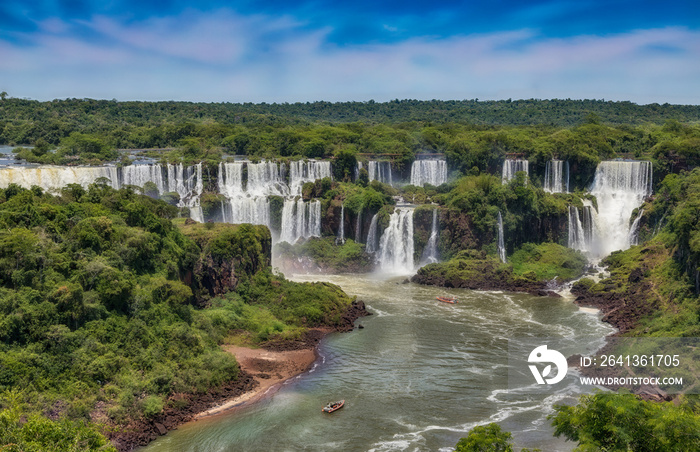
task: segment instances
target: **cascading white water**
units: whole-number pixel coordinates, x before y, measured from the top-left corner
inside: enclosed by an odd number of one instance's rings
[[[368,171],[369,181],[378,180],[379,182],[393,186],[393,180],[392,175],[391,162],[387,161],[368,161]]]
[[[196,221],[203,222],[203,213],[200,204],[200,198],[203,191],[202,162],[188,168],[181,164],[167,164],[167,187],[169,192],[177,192],[180,198],[178,205],[180,207],[187,207],[190,211],[190,217]]]
[[[244,193],[243,180],[243,169],[244,163],[240,162],[226,163],[220,162],[218,166],[217,184],[218,182],[219,193],[231,198],[239,196]]]
[[[378,214],[374,214],[371,220],[366,241],[366,247],[365,249],[367,253],[375,253],[377,250],[377,232]]]
[[[302,187],[304,183],[310,182],[327,177],[332,178],[330,161],[321,161],[311,160],[305,161],[299,160],[290,163],[290,183],[289,181],[290,192],[292,196],[297,196],[302,194]]]
[[[570,205],[568,209],[568,246],[569,248],[581,251],[587,251],[589,245],[585,242],[584,231],[579,215],[578,209],[574,206]]]
[[[109,185],[118,190],[121,185],[118,168],[113,166],[91,167],[76,167],[48,166],[26,167],[10,167],[0,168],[0,187],[4,188],[13,183],[25,188],[37,186],[46,191],[57,191],[69,184],[78,184],[86,188],[100,178],[109,179]]]
[[[431,230],[431,234],[424,250],[422,254],[421,261],[421,265],[438,262],[438,251],[437,247],[438,233],[438,226],[437,209],[433,209],[432,221]]]
[[[153,164],[151,165],[129,165],[122,168],[122,185],[132,185],[140,187],[144,187],[146,183],[150,182],[156,185],[159,194],[166,192],[166,183],[161,164]]]
[[[630,246],[630,218],[632,213],[652,191],[652,166],[650,161],[604,161],[598,165],[591,193],[597,197],[598,211],[594,218],[596,225],[596,239],[592,257],[601,258],[616,250],[624,250]]]
[[[117,189],[127,185],[142,187],[148,182],[153,182],[161,195],[166,191],[177,192],[180,197],[178,207],[189,207],[191,217],[198,221],[202,221],[202,214],[199,199],[203,191],[202,163],[187,168],[182,164],[168,164],[164,173],[163,166],[159,164],[137,165],[129,165],[119,169],[113,166],[85,167],[70,167],[48,166],[13,168],[0,168],[0,186],[5,187],[11,183],[15,183],[26,188],[36,185],[48,191],[58,190],[69,184],[77,184],[86,187],[101,178],[109,179],[109,185],[113,188]]]
[[[587,200],[583,200],[584,205],[581,212],[574,206],[569,206],[568,217],[568,248],[575,249],[587,253],[593,248],[594,227],[593,212],[592,204]]]
[[[239,196],[230,198],[225,202],[222,203],[222,221],[227,223],[236,224],[246,223],[269,226],[270,224],[270,210],[268,198],[264,197],[255,197]]]
[[[426,184],[430,184],[436,186],[440,185],[446,182],[447,178],[447,168],[445,160],[417,160],[413,162],[411,169],[411,174],[410,185],[423,186]]]
[[[362,216],[362,210],[360,210],[357,215],[356,219],[355,230],[355,239],[354,239],[356,243],[361,243],[361,239],[362,237],[361,232],[362,220],[361,222]]]
[[[644,213],[644,209],[640,209],[637,216],[631,226],[628,238],[629,245],[632,246],[637,245],[639,240],[639,224],[642,217]]]
[[[500,260],[504,263],[506,263],[506,252],[504,244],[504,231],[502,217],[500,210],[498,213],[498,242],[497,249]]]
[[[569,193],[569,165],[568,161],[556,160],[550,160],[546,164],[544,183],[544,191],[551,193]]]
[[[336,244],[344,244],[345,242],[344,221],[344,204],[341,204],[341,209],[340,224],[338,230],[338,234],[336,240]]]
[[[290,191],[285,181],[285,166],[274,162],[265,161],[258,163],[247,163],[248,178],[247,183],[246,192],[252,196],[268,196],[272,195],[283,196],[290,196]]]
[[[296,200],[294,195],[300,195],[303,183],[331,176],[330,162],[310,161],[291,162],[290,167],[289,185],[285,179],[286,165],[275,162],[265,161],[257,163],[245,162],[219,163],[218,179],[219,192],[229,200],[222,205],[222,217],[225,222],[234,223],[250,223],[271,226],[271,220],[269,196],[281,196],[287,198],[283,204],[280,240],[293,243],[300,239],[320,235],[321,206],[319,201],[304,203],[301,199]],[[247,171],[247,181],[244,185],[244,167]]]
[[[292,244],[301,238],[316,237],[321,237],[321,204],[319,200],[306,202],[301,199],[295,200],[289,199],[284,202],[282,213],[282,224],[280,237],[280,241],[285,241]]]
[[[413,208],[396,208],[393,214],[391,215],[389,224],[383,233],[380,242],[377,261],[382,272],[404,274],[415,272],[414,258],[413,217]]]
[[[265,163],[252,167],[253,163],[248,166],[250,181],[251,167],[254,175],[252,185],[248,184],[253,190],[253,194],[244,189],[243,174],[244,162],[233,162],[231,163],[219,163],[219,170],[217,179],[219,192],[227,198],[227,202],[222,203],[222,218],[224,222],[236,224],[245,223],[270,226],[270,210],[268,197],[259,194],[266,189],[261,186],[266,180],[274,184],[279,178],[279,170],[276,166]],[[272,185],[270,190],[277,190],[280,185]]]
[[[502,172],[502,183],[505,184],[514,178],[517,172],[522,171],[529,175],[529,161],[522,159],[506,159],[504,162]]]

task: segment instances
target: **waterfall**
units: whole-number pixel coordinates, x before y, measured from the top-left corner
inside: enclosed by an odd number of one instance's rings
[[[311,160],[305,161],[299,160],[290,163],[290,192],[292,196],[296,196],[301,195],[303,183],[314,182],[315,180],[322,179],[326,177],[331,178],[331,166],[329,161],[319,161]]]
[[[529,161],[521,159],[506,159],[503,164],[502,177],[502,183],[505,184],[515,177],[515,174],[520,171],[522,171],[529,175]]]
[[[500,260],[504,263],[506,263],[506,252],[504,244],[504,233],[502,217],[500,210],[498,213],[498,253]]]
[[[219,193],[224,195],[228,201],[222,204],[222,221],[234,224],[246,223],[270,226],[270,209],[267,194],[279,194],[287,192],[282,179],[283,172],[275,162],[264,162],[258,163],[242,162],[222,163],[220,165],[217,179]],[[243,176],[244,165],[247,165],[248,173],[248,181],[244,189]]]
[[[362,220],[361,222],[362,216],[362,210],[360,210],[357,215],[355,227],[355,239],[354,239],[356,243],[361,243],[361,236],[362,238],[361,232]]]
[[[217,180],[219,192],[230,198],[239,196],[244,192],[243,183],[243,162],[226,163],[220,162],[218,168],[218,175]]]
[[[269,199],[265,196],[249,194],[244,188],[243,179],[244,162],[234,162],[232,163],[219,163],[219,170],[217,179],[219,192],[227,198],[227,202],[222,203],[222,221],[235,224],[246,223],[269,226],[270,218]],[[279,171],[276,166],[265,163],[254,168],[253,184],[259,184],[253,188],[259,192],[264,190],[260,187],[264,180],[279,182]],[[278,189],[273,185],[271,191]]]
[[[246,191],[252,196],[267,196],[271,195],[284,196],[289,196],[289,189],[285,181],[285,166],[274,162],[263,161],[259,163],[247,163],[248,177]]]
[[[263,161],[258,163],[244,162],[219,163],[218,184],[219,192],[227,197],[227,202],[222,205],[222,217],[225,222],[234,223],[249,223],[270,226],[271,220],[269,196],[281,196],[287,198],[283,204],[280,240],[293,243],[302,238],[320,235],[320,201],[306,203],[292,198],[300,194],[303,183],[330,176],[330,162],[311,161],[290,162],[290,170],[289,185],[286,180],[286,165],[275,162]],[[244,184],[244,167],[247,171],[247,180]]]
[[[300,239],[314,236],[319,238],[321,234],[321,204],[319,200],[306,202],[301,199],[295,200],[289,199],[284,202],[282,213],[282,224],[280,237],[280,241],[284,241],[293,244]]]
[[[424,265],[432,263],[438,262],[438,251],[437,247],[438,233],[438,224],[437,209],[433,209],[431,232],[431,234],[424,250],[421,259],[421,264]]]
[[[652,191],[652,166],[650,161],[605,161],[598,164],[591,192],[597,198],[598,212],[595,218],[597,234],[595,257],[601,258],[608,255],[613,251],[627,249],[630,245],[629,239],[630,233],[630,218],[633,211],[642,204],[644,198],[650,195]]]
[[[341,212],[340,223],[336,240],[336,244],[344,244],[345,242],[344,225],[344,204],[341,204]]]
[[[379,182],[393,186],[392,171],[391,166],[391,162],[387,161],[368,161],[368,169],[369,181],[378,180]],[[441,183],[443,183],[446,176],[445,177]],[[435,185],[440,185],[438,184],[432,184]]]
[[[119,169],[113,166],[89,167],[73,167],[47,166],[16,168],[0,168],[0,186],[7,187],[11,182],[27,188],[36,185],[47,191],[59,190],[69,184],[77,184],[86,187],[102,178],[108,178],[110,187],[118,189],[126,185],[142,187],[149,182],[154,183],[160,195],[166,192],[177,192],[180,197],[178,207],[188,207],[192,218],[198,221],[202,221],[202,214],[199,199],[203,191],[202,163],[187,168],[180,164],[167,164],[165,170],[161,164],[129,165]]]
[[[366,241],[366,253],[375,253],[377,250],[377,230],[378,214],[375,213],[371,220],[369,229]]]
[[[589,200],[583,200],[584,205],[581,212],[574,206],[569,206],[568,211],[568,247],[574,249],[584,252],[588,252],[592,250],[593,246],[594,228],[595,223],[593,219],[593,207]]]
[[[575,250],[584,251],[588,251],[588,245],[585,239],[583,226],[580,220],[578,209],[574,206],[570,205],[568,208],[568,247]]]
[[[222,221],[228,223],[237,224],[246,223],[269,226],[270,222],[270,211],[268,198],[264,197],[252,197],[241,196],[230,198],[222,204]]]
[[[569,193],[569,165],[568,161],[565,162],[561,160],[550,160],[546,164],[544,183],[544,191],[551,193]]]
[[[118,168],[113,166],[88,167],[37,166],[39,167],[8,167],[0,168],[0,187],[4,188],[13,183],[28,189],[35,185],[46,191],[57,191],[69,184],[78,184],[86,188],[100,178],[109,178],[109,184],[112,188],[119,189],[121,184]]]
[[[644,209],[640,209],[637,216],[631,226],[628,238],[629,246],[638,245],[639,236],[638,238],[639,231],[639,224],[644,212]]]
[[[411,273],[415,270],[414,261],[413,214],[413,209],[409,208],[396,208],[393,214],[391,215],[389,224],[382,235],[380,242],[378,256],[378,262],[381,270],[390,273]]]
[[[132,185],[142,187],[148,182],[152,182],[157,188],[159,194],[165,193],[166,183],[161,164],[152,164],[150,165],[129,165],[122,168],[122,185]]]
[[[437,186],[446,182],[447,178],[447,168],[445,160],[417,160],[412,163],[410,185],[423,186],[426,184]]]
[[[202,162],[188,168],[181,164],[167,164],[167,191],[172,192],[177,192],[180,198],[178,203],[178,207],[187,207],[190,211],[190,217],[196,221],[203,222],[203,213],[200,204],[200,198],[203,191]]]

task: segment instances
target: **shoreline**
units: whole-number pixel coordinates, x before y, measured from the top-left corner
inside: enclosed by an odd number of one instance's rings
[[[239,363],[241,370],[251,375],[256,384],[252,389],[236,397],[229,399],[218,405],[196,414],[190,422],[223,414],[248,406],[260,400],[277,392],[284,383],[307,372],[311,368],[318,358],[317,346],[306,349],[283,351],[273,351],[262,348],[251,348],[240,346],[223,346],[225,350],[234,355]]]
[[[170,406],[151,419],[134,420],[111,431],[105,433],[119,452],[129,452],[146,446],[151,442],[187,423],[219,415],[254,403],[269,395],[274,394],[285,382],[309,370],[319,357],[317,349],[319,342],[330,333],[339,332],[350,332],[355,330],[355,321],[362,317],[372,315],[366,308],[364,302],[358,300],[349,305],[339,324],[334,326],[325,326],[309,329],[301,340],[289,341],[272,341],[262,344],[260,349],[223,345],[227,351],[240,353],[246,365],[239,361],[240,372],[237,380],[225,383],[202,394],[173,394],[168,400],[181,408]],[[279,364],[287,370],[282,373]],[[248,367],[253,373],[246,371],[244,367]],[[274,369],[275,375],[269,375]]]

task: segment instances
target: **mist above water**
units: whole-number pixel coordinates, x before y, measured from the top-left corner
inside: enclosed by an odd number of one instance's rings
[[[598,259],[604,257],[617,250],[623,250],[630,247],[630,234],[633,211],[641,205],[646,197],[652,194],[652,166],[650,161],[604,161],[599,164],[596,173],[591,192],[596,198],[598,207],[597,212],[592,212],[595,225],[592,242],[588,248],[591,256]]]

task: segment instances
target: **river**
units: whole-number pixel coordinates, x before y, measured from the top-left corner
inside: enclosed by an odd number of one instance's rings
[[[508,293],[448,289],[400,283],[404,278],[383,278],[373,275],[294,276],[297,281],[325,280],[338,284],[348,293],[365,301],[374,315],[360,320],[365,329],[329,335],[319,345],[320,358],[311,370],[285,383],[278,392],[250,406],[184,425],[141,450],[145,452],[178,451],[206,452],[225,451],[423,451],[450,450],[473,426],[498,421],[504,430],[512,431],[516,447],[538,447],[544,451],[570,451],[575,445],[553,437],[547,416],[553,412],[551,405],[569,400],[578,391],[574,385],[536,395],[508,389],[508,340],[519,337],[559,337],[558,350],[567,355],[592,352],[602,344],[602,337],[613,332],[609,326],[600,322],[596,314],[580,310],[569,300]],[[345,398],[347,406],[332,415],[321,414],[321,408],[327,401]],[[459,297],[459,304],[449,305],[434,300],[439,295]]]

